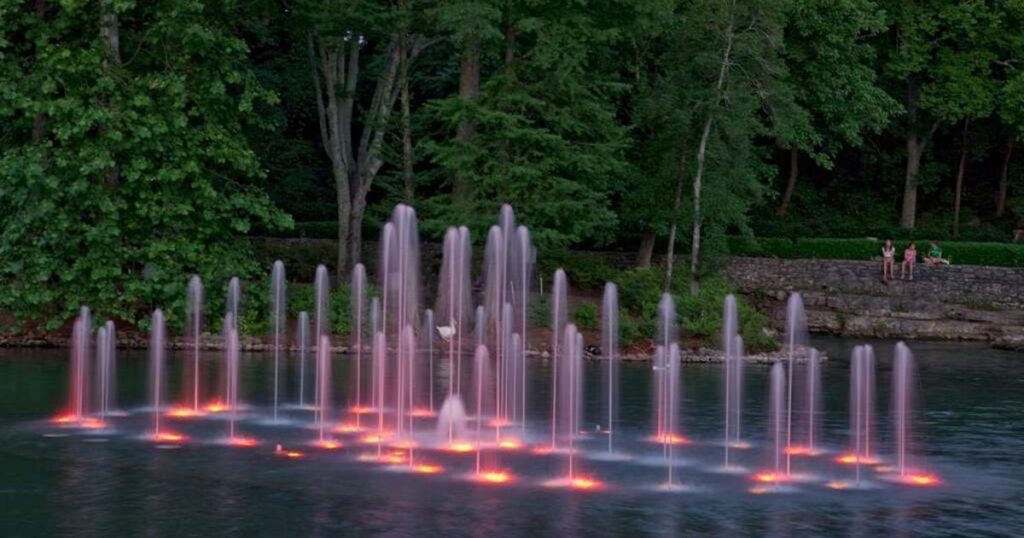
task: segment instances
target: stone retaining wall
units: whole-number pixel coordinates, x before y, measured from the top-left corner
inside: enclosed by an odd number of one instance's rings
[[[784,317],[785,298],[793,291],[803,295],[810,330],[851,336],[894,338],[925,338],[990,341],[1009,347],[1024,345],[1024,268],[965,266],[928,267],[918,263],[914,281],[882,281],[880,262],[829,260],[790,260],[736,257],[727,262],[726,271],[732,281],[759,306],[771,313],[774,321],[780,325]]]

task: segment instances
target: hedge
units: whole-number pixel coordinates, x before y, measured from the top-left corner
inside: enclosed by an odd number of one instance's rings
[[[730,254],[740,256],[771,257],[791,259],[804,258],[857,260],[870,260],[881,256],[882,240],[868,239],[804,238],[797,239],[773,238],[729,237],[728,242]],[[941,242],[942,255],[956,265],[976,265],[1010,267],[1024,267],[1024,245],[1005,243],[971,242],[950,242]],[[902,259],[902,251],[911,241],[894,241],[897,251],[897,260]],[[929,245],[927,241],[916,241],[919,258],[926,254]]]

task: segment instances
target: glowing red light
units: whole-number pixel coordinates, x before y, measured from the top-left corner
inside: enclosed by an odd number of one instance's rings
[[[411,417],[427,418],[436,416],[435,412],[427,408],[414,408],[410,413]]]
[[[385,441],[389,436],[389,432],[384,432],[380,433],[375,433],[366,435],[360,438],[360,442],[366,444],[377,444]]]
[[[351,423],[343,423],[334,428],[334,431],[338,433],[355,433],[359,432],[364,429]]]
[[[335,450],[340,448],[343,446],[342,443],[336,440],[328,439],[321,440],[313,441],[313,446],[323,449],[330,450]]]
[[[501,440],[498,444],[500,448],[508,450],[517,450],[523,447],[523,445],[518,439],[512,438],[506,438]]]
[[[830,481],[826,483],[826,487],[836,490],[845,490],[850,488],[850,483],[845,481],[841,481],[833,480],[835,481]]]
[[[842,464],[851,465],[857,464],[868,465],[875,465],[881,462],[877,458],[869,456],[860,456],[848,453],[849,454],[843,454],[837,457],[835,461]]]
[[[772,472],[762,472],[754,475],[754,480],[758,482],[765,483],[774,483],[783,481],[786,477],[784,475]]]
[[[651,438],[653,442],[661,444],[680,445],[686,445],[692,442],[687,438],[676,434],[664,433],[665,434],[656,435]]]
[[[209,413],[220,413],[225,412],[229,410],[229,406],[222,402],[218,401],[214,401],[207,404],[204,408],[204,410]]]
[[[277,444],[275,450],[275,455],[291,459],[299,459],[305,456],[302,452],[293,450],[287,450],[283,449],[281,445]]]
[[[62,414],[64,415],[59,415],[53,418],[52,422],[59,424],[69,424],[77,421],[78,417],[73,414]]]
[[[908,474],[901,476],[901,479],[904,483],[915,486],[921,486],[925,487],[938,485],[940,481],[936,475],[920,473],[922,474]]]
[[[375,408],[367,406],[354,406],[349,408],[349,412],[356,414],[368,414],[376,412]]]
[[[169,409],[166,415],[173,418],[181,418],[181,419],[201,416],[205,414],[190,407],[180,406],[176,406]]]
[[[603,486],[599,481],[589,478],[579,477],[572,479],[570,483],[572,488],[582,490],[594,490],[599,489]]]
[[[187,438],[184,435],[172,432],[162,431],[151,436],[151,440],[156,442],[165,443],[178,443],[183,441]]]
[[[504,484],[510,482],[512,479],[512,475],[504,471],[483,471],[476,474],[474,479],[481,483],[492,484]]]
[[[811,447],[803,445],[792,445],[785,448],[784,451],[785,454],[799,456],[807,456],[814,455],[816,452]]]
[[[227,444],[230,446],[241,447],[245,447],[245,448],[258,446],[258,441],[252,438],[236,436],[229,438]]]
[[[99,419],[95,418],[86,418],[81,421],[80,426],[87,429],[102,429],[107,427],[107,424],[103,421]]]
[[[414,472],[422,474],[438,474],[444,471],[441,466],[430,464],[419,464],[413,467]]]
[[[497,428],[501,427],[502,428],[510,426],[512,422],[506,419],[502,419],[493,419],[488,422],[489,427]]]
[[[409,440],[403,440],[399,441],[396,441],[390,444],[391,447],[401,449],[409,449],[414,448],[418,445],[414,442]]]
[[[531,449],[531,453],[539,455],[547,455],[553,453],[554,451],[553,447],[546,445],[541,446],[536,446]]]
[[[451,452],[462,453],[467,453],[475,451],[475,447],[472,443],[466,442],[454,442],[446,446],[446,450]]]

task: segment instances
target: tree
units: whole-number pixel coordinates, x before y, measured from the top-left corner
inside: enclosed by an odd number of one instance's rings
[[[335,0],[328,2],[306,1],[297,6],[305,30],[315,91],[321,142],[330,161],[336,192],[338,241],[336,277],[339,282],[344,282],[349,269],[361,260],[362,228],[367,206],[367,197],[375,179],[385,162],[382,153],[390,118],[403,87],[398,82],[400,69],[414,60],[430,42],[421,36],[402,32],[402,18],[409,16],[405,5],[399,10],[360,0]],[[359,84],[364,83],[366,66],[370,66],[371,91],[362,94]],[[371,95],[368,102],[359,100],[364,95]]]
[[[993,109],[996,86],[992,70],[998,57],[995,38],[1003,29],[1002,2],[970,2],[940,1],[921,4],[907,0],[902,0],[888,5],[893,17],[886,67],[894,91],[904,95],[906,152],[906,168],[901,218],[901,227],[908,229],[915,228],[919,173],[924,152],[941,126],[987,116]]]
[[[447,98],[430,103],[439,132],[427,147],[430,158],[446,179],[458,177],[472,185],[469,204],[449,204],[447,194],[427,202],[429,214],[424,225],[435,228],[444,222],[465,222],[480,232],[489,224],[501,203],[511,203],[542,245],[565,245],[588,238],[598,241],[608,239],[617,219],[609,207],[611,194],[621,183],[628,167],[624,155],[628,142],[626,130],[616,117],[615,99],[626,87],[618,81],[618,74],[601,63],[602,55],[622,37],[615,26],[614,8],[628,13],[634,8],[609,1],[572,2],[508,2],[500,22],[503,37],[499,50],[485,49],[489,54],[481,63],[496,68],[483,74],[479,95],[470,104],[462,99]],[[458,129],[469,118],[474,126],[472,138],[459,138]]]
[[[649,116],[666,139],[659,143],[674,157],[659,161],[672,166],[689,166],[680,156],[690,153],[693,157],[691,168],[687,169],[692,179],[691,207],[690,278],[692,295],[698,294],[703,240],[709,225],[713,235],[721,235],[731,226],[745,228],[746,210],[762,193],[763,169],[754,139],[772,132],[781,117],[793,122],[802,121],[791,90],[786,84],[787,71],[781,57],[781,39],[785,13],[783,3],[733,0],[704,0],[683,4],[680,13],[681,22],[660,64],[663,73],[648,102]]]
[[[237,241],[255,222],[268,227],[288,225],[289,219],[274,209],[261,189],[262,170],[243,133],[258,117],[251,112],[275,98],[257,83],[246,59],[247,45],[237,36],[233,22],[243,17],[231,1],[211,7],[198,0],[154,1],[142,7],[131,1],[111,0],[95,5],[65,2],[38,9],[23,2],[0,2],[0,71],[6,75],[0,85],[0,137],[3,141],[0,169],[0,277],[7,284],[0,292],[0,309],[16,313],[23,320],[47,319],[55,327],[86,303],[102,315],[137,323],[152,306],[163,305],[171,318],[180,314],[188,273],[201,274],[214,288],[233,274],[245,277],[255,269],[247,247]]]
[[[885,14],[873,0],[801,0],[793,4],[788,18],[785,57],[789,73],[789,81],[801,109],[810,115],[810,121],[780,122],[779,145],[789,151],[788,176],[777,212],[781,217],[787,213],[795,189],[799,171],[800,154],[807,151],[821,167],[830,169],[837,152],[844,146],[860,146],[866,132],[879,133],[900,110],[899,103],[892,99],[878,84],[875,72],[876,54],[870,38],[886,29]],[[800,126],[811,126],[810,131],[801,131]]]

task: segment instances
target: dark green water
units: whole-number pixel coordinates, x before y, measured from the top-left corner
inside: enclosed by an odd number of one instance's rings
[[[367,536],[454,536],[739,535],[814,536],[1023,535],[1024,523],[1024,356],[968,344],[913,343],[918,364],[920,401],[918,460],[943,478],[942,486],[924,490],[886,485],[867,491],[833,491],[816,484],[801,485],[793,494],[752,495],[750,478],[709,472],[721,459],[720,369],[712,364],[683,366],[683,425],[696,444],[679,449],[678,478],[695,490],[687,493],[659,493],[650,488],[664,479],[664,467],[585,460],[579,465],[608,484],[602,492],[572,492],[541,487],[544,478],[559,474],[561,458],[502,454],[500,464],[519,475],[518,483],[504,487],[483,487],[460,478],[472,467],[472,457],[424,453],[423,457],[444,465],[447,472],[436,476],[405,475],[356,461],[355,456],[366,449],[352,445],[336,453],[305,448],[308,457],[295,461],[273,456],[275,442],[298,448],[315,435],[308,428],[263,426],[256,420],[243,421],[238,427],[264,444],[252,449],[229,448],[208,442],[222,435],[227,424],[213,418],[175,426],[192,439],[179,449],[163,450],[137,438],[149,422],[141,411],[115,421],[119,432],[104,435],[68,433],[44,422],[63,405],[68,380],[65,351],[0,350],[0,536]],[[623,366],[621,447],[639,458],[655,459],[661,453],[641,441],[650,425],[650,365],[635,364]],[[823,368],[826,412],[822,437],[836,451],[846,442],[847,354],[852,341],[818,340],[833,359]],[[756,446],[736,457],[753,470],[766,464],[767,368],[751,366],[746,370],[744,432]],[[131,410],[145,405],[145,356],[122,352],[118,374],[120,407]],[[244,358],[242,386],[246,400],[265,415],[269,395],[270,361],[260,355]],[[534,436],[542,442],[548,415],[548,369],[539,361],[531,367]],[[879,358],[879,409],[884,423],[887,413],[891,342],[875,342]],[[598,364],[587,365],[587,416],[595,421],[600,408]],[[828,478],[850,478],[850,470],[824,461],[799,461],[795,465]],[[168,393],[178,394],[179,358],[171,357]],[[350,360],[337,360],[338,387],[344,386]],[[591,452],[599,452],[604,439],[581,442]],[[307,415],[289,411],[288,416],[303,420]]]

